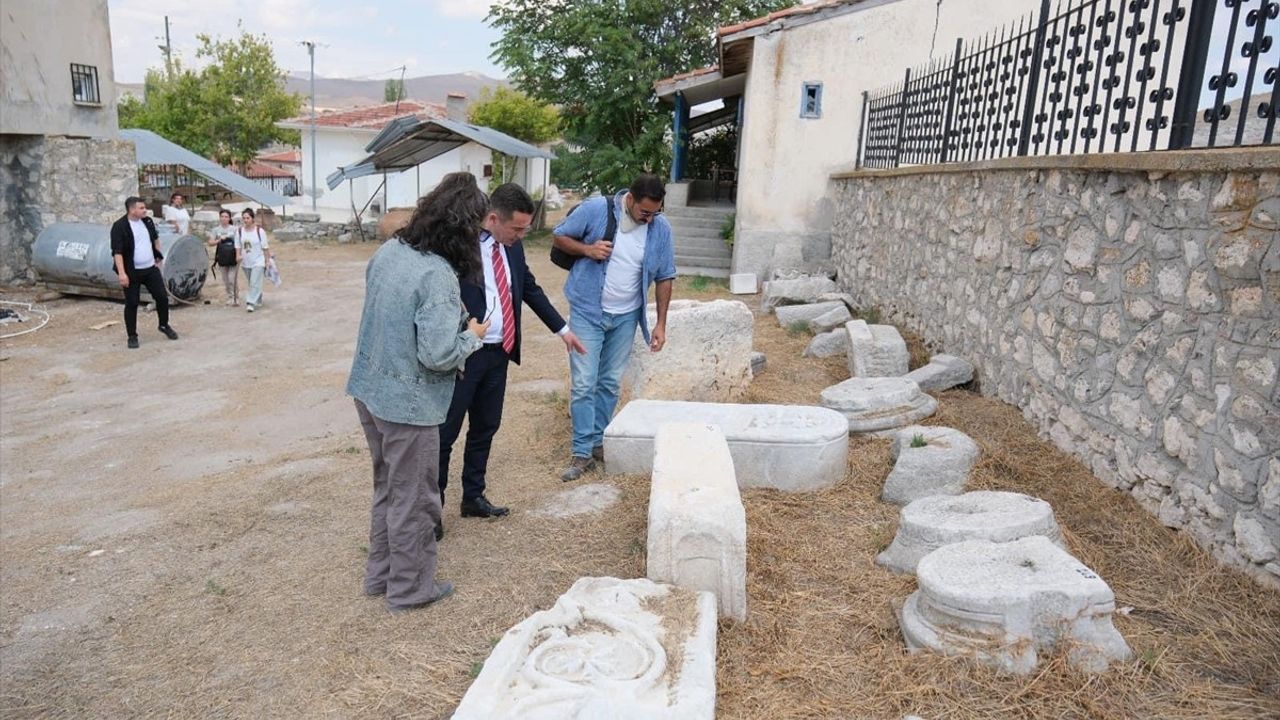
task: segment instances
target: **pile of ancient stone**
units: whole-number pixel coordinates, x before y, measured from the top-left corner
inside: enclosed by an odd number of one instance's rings
[[[877,557],[877,563],[896,572],[916,574],[919,588],[902,604],[900,625],[908,648],[968,656],[1010,672],[1031,673],[1042,653],[1065,651],[1070,663],[1087,672],[1102,672],[1111,661],[1127,658],[1130,650],[1113,625],[1114,594],[1102,579],[1067,552],[1049,503],[1020,493],[964,490],[980,450],[971,438],[952,428],[913,426],[897,431],[891,450],[896,463],[885,482],[881,499],[902,506],[894,542]]]

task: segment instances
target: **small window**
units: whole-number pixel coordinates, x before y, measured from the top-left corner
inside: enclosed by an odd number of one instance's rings
[[[800,114],[802,118],[821,118],[822,83],[804,83],[803,86],[801,110]]]
[[[483,167],[483,174],[482,172],[484,178],[491,178],[493,175],[493,164],[484,164]]]
[[[73,101],[78,104],[101,105],[97,70],[95,66],[72,63],[70,67],[73,91]]]

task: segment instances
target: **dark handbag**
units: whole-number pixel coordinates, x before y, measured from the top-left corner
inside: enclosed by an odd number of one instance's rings
[[[614,199],[611,195],[605,195],[607,206],[607,221],[605,234],[602,239],[604,241],[613,242],[616,236],[617,224]],[[561,250],[553,245],[550,254],[551,262],[563,270],[571,270],[574,264],[584,256],[575,256]],[[565,216],[572,215],[582,204],[578,204],[571,209]]]
[[[215,262],[218,266],[225,267],[232,267],[236,265],[236,251],[233,238],[229,237],[220,240],[217,245],[215,251]]]

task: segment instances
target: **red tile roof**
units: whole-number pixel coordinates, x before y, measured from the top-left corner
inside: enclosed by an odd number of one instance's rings
[[[258,155],[256,160],[264,162],[289,163],[301,163],[301,151],[294,149],[273,153]]]
[[[260,162],[254,161],[250,161],[241,170],[240,174],[252,178],[270,177],[285,178],[290,178],[295,177],[294,173],[277,167]]]
[[[443,118],[447,117],[445,106],[435,103],[425,103],[414,101],[402,101],[398,103],[386,103],[378,105],[359,107],[321,113],[317,116],[316,125],[322,127],[345,128],[379,130],[392,120],[409,115],[417,116],[421,120]],[[281,121],[281,125],[297,125],[304,126],[310,124],[310,115],[305,115]]]
[[[798,5],[772,13],[768,15],[728,26],[722,27],[718,30],[718,36],[722,38],[745,30],[767,24],[775,20],[790,16],[812,14],[842,5],[856,3],[863,0],[823,0],[825,1],[804,5]]]

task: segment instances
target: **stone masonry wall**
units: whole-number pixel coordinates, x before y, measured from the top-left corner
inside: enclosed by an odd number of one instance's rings
[[[832,255],[843,291],[920,335],[935,348],[973,361],[983,393],[1016,405],[1054,444],[1084,461],[1102,482],[1128,492],[1167,525],[1184,529],[1222,560],[1245,569],[1264,584],[1280,587],[1280,281],[1280,147],[1253,152],[1173,153],[1004,161],[979,166],[850,173],[833,177],[837,208]]]
[[[58,222],[82,222],[108,225],[124,213],[124,199],[138,192],[136,153],[133,144],[123,140],[56,136],[0,135],[0,284],[29,283],[36,279],[31,264],[32,247],[38,234],[45,226]]]

